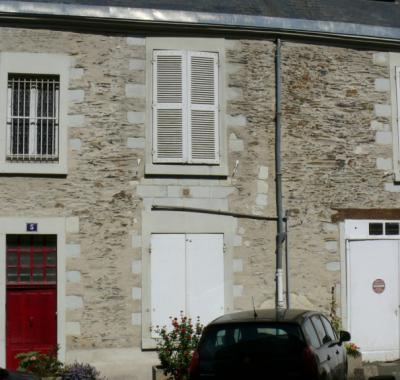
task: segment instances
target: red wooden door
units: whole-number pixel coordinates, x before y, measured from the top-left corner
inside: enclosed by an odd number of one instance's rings
[[[6,303],[6,366],[10,369],[16,369],[18,361],[15,357],[18,353],[32,351],[48,352],[54,349],[57,343],[57,319],[56,315],[57,305],[56,280],[56,237],[43,235],[7,235],[7,280]]]

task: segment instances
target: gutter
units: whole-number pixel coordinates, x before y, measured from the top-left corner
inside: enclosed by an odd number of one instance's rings
[[[226,34],[233,38],[245,35],[262,38],[269,35],[274,39],[278,35],[287,37],[317,39],[340,41],[350,41],[361,44],[375,44],[400,47],[400,28],[374,26],[361,24],[261,16],[217,13],[119,7],[107,6],[79,5],[16,1],[0,1],[0,23],[8,25],[26,25],[30,27],[53,27],[59,29],[73,29],[105,32],[145,34],[156,31],[161,34],[166,32],[177,33],[183,29],[189,32],[221,35]]]

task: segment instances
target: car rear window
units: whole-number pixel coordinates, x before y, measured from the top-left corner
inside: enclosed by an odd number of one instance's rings
[[[239,349],[254,351],[260,351],[277,355],[296,351],[303,346],[303,339],[299,326],[294,324],[258,323],[244,323],[242,324],[216,325],[208,327],[203,334],[199,349],[199,353],[202,358],[212,358],[222,352],[228,352],[232,349]]]

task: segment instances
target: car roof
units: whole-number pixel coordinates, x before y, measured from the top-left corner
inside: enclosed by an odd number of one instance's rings
[[[254,310],[243,311],[234,313],[226,314],[222,316],[217,318],[208,324],[209,326],[214,325],[236,323],[245,323],[268,322],[272,322],[295,323],[301,324],[304,320],[306,318],[314,314],[322,314],[315,311],[300,309],[260,309],[256,311],[256,316]]]

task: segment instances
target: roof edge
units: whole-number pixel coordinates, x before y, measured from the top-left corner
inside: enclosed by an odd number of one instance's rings
[[[240,28],[248,31],[289,31],[300,34],[309,33],[313,34],[334,35],[343,38],[352,38],[356,37],[377,40],[400,41],[400,28],[387,27],[350,23],[273,17],[218,13],[198,12],[153,9],[99,6],[95,5],[76,5],[57,3],[52,3],[17,1],[0,1],[0,14],[14,16],[32,15],[49,17],[53,16],[70,17],[85,19],[101,19],[148,23],[167,24],[184,25],[211,26],[215,28]]]

